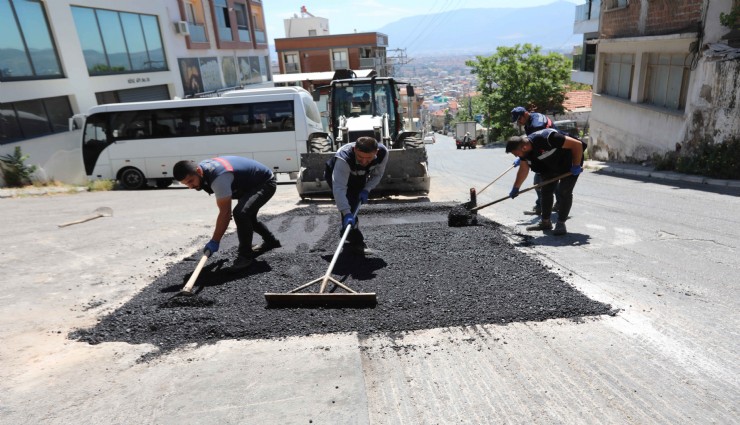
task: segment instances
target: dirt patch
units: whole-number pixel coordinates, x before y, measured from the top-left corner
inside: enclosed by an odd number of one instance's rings
[[[272,217],[268,226],[277,231],[283,246],[258,257],[249,270],[239,274],[228,273],[227,266],[235,254],[236,236],[232,234],[223,241],[222,250],[209,260],[195,285],[197,299],[173,300],[194,269],[200,252],[174,265],[127,303],[101,320],[94,328],[73,331],[69,337],[93,344],[111,341],[155,344],[163,353],[187,344],[209,344],[224,339],[260,339],[340,332],[357,332],[362,335],[454,326],[518,322],[614,314],[610,306],[589,299],[537,261],[516,249],[509,241],[497,224],[479,216],[477,226],[450,227],[447,220],[452,204],[395,205],[370,205],[360,213],[365,240],[376,253],[365,257],[341,254],[332,275],[359,292],[377,292],[378,305],[371,309],[267,309],[264,292],[286,292],[324,274],[339,240],[339,218],[333,209],[302,208]]]

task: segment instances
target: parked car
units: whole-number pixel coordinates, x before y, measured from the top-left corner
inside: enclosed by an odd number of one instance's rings
[[[434,133],[430,133],[425,136],[424,135],[423,142],[425,144],[434,144],[436,141],[436,137],[435,139]]]
[[[560,131],[574,138],[580,139],[580,132],[577,125],[576,121],[570,120],[562,120],[553,122],[554,126]]]

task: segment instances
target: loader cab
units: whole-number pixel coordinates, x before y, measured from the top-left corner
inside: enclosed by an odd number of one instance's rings
[[[388,136],[394,141],[402,125],[398,108],[399,90],[392,78],[373,78],[338,79],[332,82],[328,108],[330,112],[329,120],[330,132],[336,141],[340,130],[340,120],[342,116],[346,118],[350,133],[350,139],[344,142],[351,142],[362,136],[368,136],[377,137],[375,127],[381,127],[381,118],[384,114],[388,114]]]

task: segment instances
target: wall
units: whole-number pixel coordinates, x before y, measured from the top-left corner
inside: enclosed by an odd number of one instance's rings
[[[732,0],[722,0],[707,2],[675,1],[676,11],[669,14],[662,7],[669,2],[658,0],[648,2],[631,0],[629,8],[602,13],[602,18],[610,35],[627,34],[631,37],[600,39],[592,111],[590,118],[591,154],[596,160],[643,161],[655,153],[661,154],[706,140],[718,143],[740,136],[740,77],[740,61],[721,61],[706,57],[703,46],[718,41],[727,30],[719,25],[719,13],[729,11]],[[651,52],[690,52],[700,50],[690,71],[685,109],[681,111],[669,110],[642,103],[646,89],[645,78],[647,54]],[[635,63],[632,89],[629,100],[598,94],[604,53],[635,53]],[[634,31],[641,33],[660,32],[672,28],[681,28],[701,14],[696,8],[697,4],[707,5],[703,39],[696,33],[677,33],[659,36],[635,36]],[[624,18],[623,27],[617,27],[615,23]],[[650,8],[648,13],[640,5]]]

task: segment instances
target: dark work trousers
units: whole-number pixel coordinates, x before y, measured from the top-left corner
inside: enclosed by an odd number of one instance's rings
[[[542,220],[549,220],[552,212],[554,193],[557,187],[559,204],[558,217],[558,221],[565,222],[572,206],[573,198],[573,190],[579,176],[570,175],[566,177],[542,187],[542,197],[541,201],[542,211]],[[542,180],[545,181],[557,177],[560,173],[556,174],[542,174]]]
[[[353,226],[348,235],[346,242],[354,246],[364,246],[364,236],[359,228],[359,212],[355,220],[355,226]],[[354,213],[360,203],[359,194],[360,190],[355,191],[355,190],[348,189],[347,194],[347,199],[350,205],[351,213]],[[345,229],[343,227],[339,233],[343,235]],[[340,221],[341,219],[344,217],[340,217]]]
[[[233,218],[237,228],[237,233],[239,241],[239,246],[238,250],[240,255],[252,258],[252,249],[253,233],[256,232],[265,240],[271,240],[275,239],[274,235],[269,231],[265,225],[257,220],[257,216],[259,209],[267,203],[272,197],[276,190],[276,179],[274,176],[272,179],[257,187],[249,189],[238,201],[236,206],[233,211]]]
[[[536,206],[541,208],[542,205],[541,200],[541,196],[542,188],[536,188],[535,191],[537,195]],[[535,173],[533,180],[533,184],[536,185],[541,183],[545,181],[540,173]],[[555,199],[558,204],[560,200],[560,197],[558,191],[558,187],[556,184],[555,193]]]

